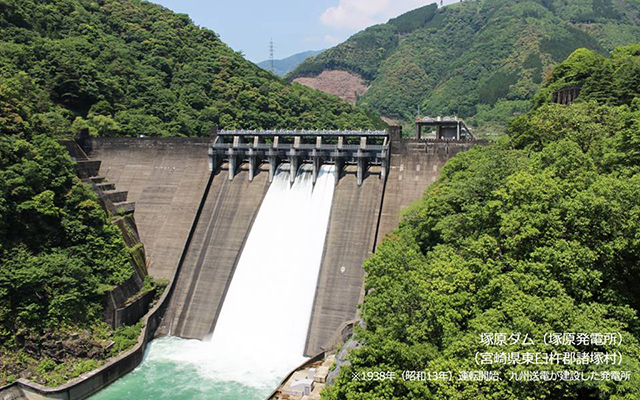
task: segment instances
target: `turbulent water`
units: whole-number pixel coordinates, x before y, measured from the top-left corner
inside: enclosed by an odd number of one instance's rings
[[[204,341],[164,338],[152,342],[142,364],[134,371],[91,398],[93,400],[194,399],[241,400],[264,399],[288,372],[304,361],[303,353],[313,302],[334,190],[333,167],[323,166],[313,186],[310,166],[305,165],[298,173],[294,185],[289,184],[289,166],[285,165],[279,169],[264,199],[239,260],[212,337]]]
[[[138,368],[90,398],[92,400],[228,400],[263,400],[278,383],[278,379],[274,377],[270,388],[266,381],[263,387],[246,386],[241,383],[219,379],[208,369],[206,364],[201,364],[200,355],[207,343],[196,340],[187,340],[174,337],[168,337],[155,340],[151,342],[144,360]]]

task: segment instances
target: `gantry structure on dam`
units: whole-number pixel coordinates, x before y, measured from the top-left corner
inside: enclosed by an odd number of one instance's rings
[[[336,185],[346,165],[357,165],[357,185],[362,185],[365,174],[370,165],[377,165],[381,167],[381,179],[385,179],[389,164],[389,134],[385,131],[318,130],[314,131],[298,130],[223,130],[217,133],[209,150],[210,164],[211,171],[217,171],[225,161],[228,165],[229,180],[233,180],[241,164],[247,163],[249,167],[249,180],[252,181],[261,164],[269,163],[269,180],[272,181],[279,164],[289,162],[292,171],[297,171],[301,163],[311,163],[313,167],[313,182],[315,183],[320,167],[324,164],[335,164]],[[292,183],[296,177],[296,172],[290,174]]]

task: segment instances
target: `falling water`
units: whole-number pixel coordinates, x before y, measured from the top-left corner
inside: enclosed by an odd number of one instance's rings
[[[313,186],[311,167],[305,164],[299,171],[294,184],[290,184],[288,164],[280,167],[264,199],[246,242],[220,313],[215,330],[210,338],[204,341],[164,338],[152,342],[144,361],[137,369],[93,397],[92,400],[131,399],[221,399],[236,400],[263,399],[289,371],[304,361],[303,353],[329,218],[334,188],[333,167],[323,165]]]

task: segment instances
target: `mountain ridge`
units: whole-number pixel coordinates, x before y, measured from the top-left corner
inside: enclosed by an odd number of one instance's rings
[[[93,136],[207,136],[212,127],[256,129],[365,129],[384,126],[381,120],[330,95],[298,85],[292,85],[254,65],[224,43],[215,32],[195,25],[187,15],[174,13],[164,7],[142,0],[42,0],[0,0],[0,118],[15,122],[11,127],[5,124],[1,129],[12,132],[37,130],[39,134],[68,135],[87,128]]]
[[[308,58],[313,57],[320,54],[326,50],[311,50],[309,51],[301,52],[282,59],[278,59],[274,60],[274,73],[279,76],[282,77],[296,68],[299,64],[303,62]],[[255,64],[265,70],[270,71],[271,66],[270,64],[270,60],[265,60]]]
[[[528,0],[516,2],[512,0],[484,0],[453,4],[439,9],[433,4],[409,12],[384,24],[372,26],[354,35],[346,41],[301,64],[285,78],[290,81],[319,76],[324,71],[343,70],[365,80],[370,89],[358,97],[357,105],[386,117],[409,122],[421,111],[433,115],[458,115],[469,119],[473,125],[503,129],[509,117],[528,111],[534,95],[554,65],[563,60],[576,49],[583,47],[606,54],[618,46],[640,41],[640,3],[636,1],[616,0]]]

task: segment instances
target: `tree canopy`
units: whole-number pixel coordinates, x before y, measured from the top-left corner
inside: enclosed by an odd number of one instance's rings
[[[13,0],[0,2],[0,121],[4,132],[13,132],[29,127],[48,134],[68,134],[87,127],[94,136],[207,136],[214,125],[224,128],[266,129],[281,128],[299,129],[346,128],[364,129],[384,126],[383,122],[337,98],[299,85],[292,85],[259,68],[221,42],[216,32],[195,26],[188,17],[146,1],[88,0]]]
[[[640,179],[637,155],[640,113],[636,96],[629,100],[627,92],[609,92],[601,97],[587,89],[584,99],[569,106],[547,103],[512,122],[509,136],[494,144],[456,155],[443,169],[438,181],[405,213],[399,228],[381,244],[374,255],[365,262],[367,294],[361,309],[365,328],[355,334],[361,346],[349,354],[351,365],[343,368],[336,383],[324,392],[324,398],[333,400],[400,399],[630,399],[640,397],[640,290],[636,284],[640,273]],[[622,365],[475,365],[474,356],[480,352],[620,352],[623,357]],[[549,372],[568,370],[594,372],[606,370],[631,371],[630,380],[577,382],[559,381],[514,381],[510,373],[542,370]],[[546,333],[621,332],[622,346],[567,343],[555,347],[542,341]],[[453,371],[454,380],[414,381],[393,380],[373,381],[353,379],[352,372]],[[585,52],[579,51],[568,58],[574,81],[595,87],[610,82],[613,76],[574,61]],[[536,343],[526,348],[520,343],[497,347],[481,342],[481,334],[494,332],[527,334]],[[478,370],[500,372],[502,381],[458,381],[458,373]],[[604,64],[613,64],[624,54],[624,65],[634,65],[640,58],[631,47],[618,49],[610,60],[590,54]],[[559,65],[553,73],[557,79],[566,75],[568,64]]]
[[[0,385],[22,376],[30,376],[27,365],[53,361],[42,355],[46,335],[85,329],[93,330],[103,325],[103,293],[127,281],[133,272],[129,253],[119,230],[109,219],[99,204],[95,193],[75,176],[75,167],[65,149],[53,139],[43,135],[35,135],[29,142],[14,135],[0,136],[0,363],[3,367],[0,376]],[[25,347],[25,338],[39,338],[32,347]],[[71,372],[64,366],[62,374],[70,377]]]

